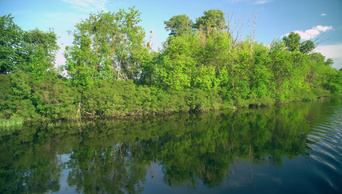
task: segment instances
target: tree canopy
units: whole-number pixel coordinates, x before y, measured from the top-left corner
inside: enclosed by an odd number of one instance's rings
[[[124,10],[114,13],[109,12],[107,13],[102,12],[97,14],[91,14],[86,20],[82,21],[76,25],[76,30],[73,32],[74,38],[73,46],[67,47],[65,55],[67,59],[65,68],[76,84],[80,84],[86,87],[97,79],[106,79],[110,78],[119,79],[137,79],[139,74],[140,68],[143,62],[147,49],[144,42],[145,33],[143,29],[139,24],[141,20],[140,13],[131,7],[128,12]]]
[[[299,34],[294,32],[291,32],[288,36],[284,36],[283,39],[286,49],[293,52],[294,51],[299,51],[304,54],[309,53],[314,50],[316,46],[315,45],[313,41],[309,40],[302,42],[302,43],[300,42],[301,38]]]
[[[182,36],[180,35],[188,34],[191,32],[193,24],[193,21],[186,15],[176,15],[178,16],[174,16],[168,21],[164,21],[165,26],[166,25],[165,29],[168,31],[171,31],[169,35],[171,37]]]
[[[20,47],[22,43],[23,36],[23,32],[22,29],[13,22],[13,16],[12,18],[10,13],[9,15],[5,15],[0,18],[0,72],[3,73],[7,73],[14,72],[17,66],[20,66],[22,62],[20,58]]]
[[[199,29],[200,29],[202,25],[203,28],[206,32],[212,30],[216,29],[216,30],[220,31],[226,28],[226,24],[225,26],[226,21],[224,15],[225,15],[223,11],[216,9],[212,9],[203,12],[204,16],[202,16],[196,19],[196,23],[194,24],[194,28]]]
[[[56,53],[59,48],[57,44],[57,35],[51,30],[48,32],[43,32],[38,29],[33,30],[29,31],[24,31],[18,26],[13,22],[13,17],[10,15],[0,17],[1,32],[0,33],[0,48],[1,52],[0,57],[0,69],[1,73],[13,73],[18,71],[22,71],[30,73],[37,79],[40,79],[45,72],[49,69],[54,68],[55,56]]]
[[[193,23],[187,15],[177,15],[164,22],[166,29],[170,31],[169,37],[161,50],[155,52],[151,48],[151,42],[145,40],[146,35],[141,23],[140,12],[133,7],[126,10],[93,13],[87,18],[75,25],[76,29],[70,33],[74,36],[73,44],[67,47],[65,52],[66,62],[64,66],[66,77],[62,76],[54,67],[55,54],[58,49],[56,34],[51,30],[45,33],[38,29],[24,31],[14,23],[11,15],[1,16],[0,47],[0,81],[5,84],[0,91],[0,119],[32,119],[36,118],[57,119],[99,118],[120,117],[187,111],[191,112],[223,109],[228,108],[233,109],[252,106],[267,106],[301,100],[312,100],[318,97],[342,93],[342,72],[332,68],[333,60],[327,59],[320,53],[314,52],[315,44],[310,40],[301,42],[300,34],[292,32],[281,41],[274,41],[270,46],[257,42],[247,36],[246,40],[234,39],[226,28],[224,13],[220,10],[208,10]]]
[[[289,51],[294,51],[299,50],[301,37],[300,36],[298,33],[292,32],[287,36],[284,36],[283,39],[284,42],[286,47]]]

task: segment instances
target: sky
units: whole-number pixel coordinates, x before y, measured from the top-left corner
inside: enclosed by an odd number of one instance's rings
[[[151,0],[147,1],[139,0],[29,0],[0,0],[0,16],[11,14],[14,18],[14,22],[24,30],[32,30],[37,28],[43,31],[47,31],[52,28],[58,36],[58,44],[61,48],[57,54],[56,59],[56,66],[62,65],[66,62],[63,56],[65,46],[72,45],[73,37],[66,31],[73,31],[76,24],[89,17],[89,13],[96,13],[100,11],[111,12],[116,12],[122,9],[128,10],[128,8],[135,6],[135,9],[140,11],[142,20],[141,25],[147,34],[146,41],[148,40],[152,31],[153,37],[153,48],[157,50],[162,47],[163,42],[167,39],[169,32],[165,30],[164,22],[177,15],[185,14],[195,22],[197,18],[203,16],[204,10],[219,9],[226,13],[226,16],[232,16],[232,24],[237,24],[242,25],[243,38],[251,34],[253,26],[253,16],[257,15],[255,26],[255,41],[266,45],[271,44],[273,40],[281,40],[283,36],[288,34],[293,31],[299,33],[303,41],[311,39],[320,42],[315,50],[334,60],[334,68],[338,69],[342,68],[342,0],[175,0],[171,1]]]

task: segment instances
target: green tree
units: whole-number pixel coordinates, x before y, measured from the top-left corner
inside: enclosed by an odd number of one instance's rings
[[[56,120],[61,119],[65,119],[76,120],[79,116],[77,112],[78,108],[78,104],[80,95],[75,88],[71,87],[69,83],[61,79],[56,79],[51,77],[44,80],[44,82],[40,82],[34,85],[33,89],[32,101],[36,108],[36,112],[43,117],[54,119]]]
[[[6,118],[6,119],[10,118],[10,117],[15,110],[15,108],[12,103],[12,99],[15,97],[12,94],[10,79],[11,74],[0,74],[0,114],[0,118]]]
[[[329,58],[328,58],[325,63],[326,66],[330,66],[331,67],[334,63],[333,59]]]
[[[178,16],[174,16],[168,21],[164,21],[165,26],[166,25],[165,29],[168,31],[171,31],[169,35],[170,36],[174,37],[176,36],[180,36],[184,34],[189,34],[191,31],[193,25],[193,21],[186,15],[176,15]]]
[[[309,55],[311,60],[321,64],[323,64],[325,60],[325,56],[320,53],[312,53]]]
[[[294,32],[291,32],[288,36],[284,36],[283,38],[284,44],[285,42],[286,49],[288,49],[290,51],[295,51],[300,49],[300,42],[301,38],[299,34]]]
[[[207,32],[208,32],[214,29],[220,31],[226,28],[226,24],[225,26],[226,21],[224,16],[224,12],[220,10],[216,9],[212,9],[210,10],[204,11],[204,16],[202,16],[196,19],[196,23],[194,24],[194,28],[199,29],[201,29],[201,25],[202,26],[204,31]]]
[[[11,18],[11,14],[0,17],[0,73],[10,73],[16,71],[16,67],[21,65],[22,61],[20,54],[22,45],[23,33],[22,29],[13,22],[13,16]]]
[[[192,33],[190,34],[185,34],[185,35],[172,38],[164,52],[158,61],[156,81],[156,85],[163,88],[172,88],[178,90],[185,89],[191,87],[191,82],[194,70],[196,72],[196,64],[196,52],[197,54],[200,47],[200,43],[199,38],[196,34]]]
[[[271,63],[269,52],[269,48],[261,44],[254,43],[253,48],[254,64],[251,69],[251,77],[250,79],[252,92],[249,96],[250,100],[250,104],[257,105],[270,105],[274,103],[274,97],[273,95],[274,89],[272,86],[272,80],[274,75],[271,69],[269,64]]]
[[[300,52],[304,54],[310,53],[311,51],[315,49],[315,45],[313,41],[309,40],[305,41],[300,44]]]
[[[39,116],[35,111],[35,107],[32,102],[32,88],[35,82],[34,83],[34,78],[32,74],[26,73],[22,71],[20,71],[15,73],[11,73],[10,78],[11,94],[7,94],[11,96],[11,109],[12,115],[10,116],[19,116],[27,119],[31,118],[35,118]]]
[[[0,73],[9,75],[3,77],[5,82],[3,83],[7,85],[6,91],[2,92],[1,97],[6,104],[1,104],[0,110],[4,113],[0,116],[7,119],[13,117],[33,118],[38,117],[34,104],[32,102],[32,97],[34,85],[42,80],[45,76],[56,76],[53,72],[56,51],[60,48],[57,45],[57,35],[51,30],[48,32],[43,32],[37,29],[29,31],[24,31],[13,22],[13,18],[10,14],[0,18],[0,67]]]
[[[13,18],[11,15],[7,15],[0,18],[0,26],[1,30],[0,35],[0,73],[13,73],[19,71],[23,71],[32,74],[38,81],[48,69],[52,69],[54,66],[55,54],[59,48],[57,44],[57,37],[55,33],[51,30],[45,33],[37,29],[29,31],[24,31],[18,26],[13,22]]]
[[[144,60],[144,58],[148,52],[147,48],[143,46],[144,42],[145,33],[143,29],[139,24],[141,22],[140,13],[133,8],[129,8],[129,12],[122,10],[116,13],[107,13],[101,12],[97,14],[91,14],[88,19],[84,20],[76,25],[76,30],[73,32],[74,38],[73,46],[67,47],[65,55],[67,60],[65,68],[73,80],[75,84],[80,84],[86,88],[93,82],[98,79],[106,79],[110,78],[125,79],[137,79],[140,71],[140,67]]]
[[[24,71],[33,75],[36,80],[41,80],[44,74],[46,74],[48,70],[53,70],[55,63],[55,57],[56,53],[59,48],[57,44],[57,35],[51,29],[47,32],[40,31],[39,29],[29,31],[25,32],[23,36],[23,42],[26,55],[25,57],[26,65],[21,69]]]

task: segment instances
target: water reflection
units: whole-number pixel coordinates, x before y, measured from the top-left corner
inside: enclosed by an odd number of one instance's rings
[[[321,184],[320,177],[328,176],[325,170],[334,176],[324,178],[328,184],[323,188],[329,191],[342,191],[339,187],[341,171],[341,164],[338,159],[341,158],[341,133],[337,134],[333,131],[342,130],[341,121],[337,119],[341,112],[342,98],[333,98],[320,102],[298,103],[276,108],[253,109],[233,112],[227,111],[193,115],[187,114],[177,114],[165,117],[157,117],[136,121],[107,121],[76,123],[32,124],[20,130],[9,132],[4,130],[0,135],[0,193],[23,193],[66,192],[82,192],[86,193],[111,192],[115,193],[126,192],[131,193],[147,192],[174,191],[186,185],[187,192],[205,188],[223,191],[234,188],[245,188],[244,192],[249,192],[247,185],[253,180],[254,187],[274,183],[281,185],[294,174],[273,174],[287,168],[308,181],[302,184],[314,188],[316,183]],[[311,181],[312,174],[307,174],[310,167],[320,170]],[[332,164],[335,170],[327,169],[322,171],[322,161],[328,166]],[[327,120],[334,123],[328,130],[323,127]],[[307,169],[300,168],[303,162]],[[266,183],[259,183],[259,180],[266,180]],[[329,138],[336,142],[331,144]]]

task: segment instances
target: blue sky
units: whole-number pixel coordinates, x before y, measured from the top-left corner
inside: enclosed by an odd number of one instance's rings
[[[342,0],[180,0],[166,1],[150,0],[148,1],[136,0],[38,0],[0,0],[0,16],[12,13],[15,23],[25,30],[31,30],[37,28],[44,31],[48,31],[52,27],[59,37],[58,42],[61,48],[57,55],[56,65],[64,64],[63,52],[65,46],[72,44],[73,37],[67,33],[67,30],[74,30],[74,25],[84,19],[88,17],[90,13],[95,13],[102,10],[107,11],[116,12],[120,9],[126,9],[133,6],[141,12],[142,25],[148,35],[153,30],[153,35],[154,48],[160,47],[167,37],[169,33],[164,28],[164,21],[168,20],[173,16],[182,14],[186,14],[194,21],[199,17],[203,15],[203,11],[211,9],[220,9],[227,14],[234,14],[233,21],[242,21],[245,17],[243,28],[244,33],[243,38],[250,33],[252,27],[248,27],[248,20],[250,20],[250,26],[252,26],[253,12],[258,14],[255,31],[255,40],[269,45],[274,39],[281,39],[282,36],[294,31],[300,34],[303,41],[309,39],[314,39],[320,36],[324,41],[315,49],[329,58],[333,58],[335,63],[333,66],[338,69],[342,67]]]

